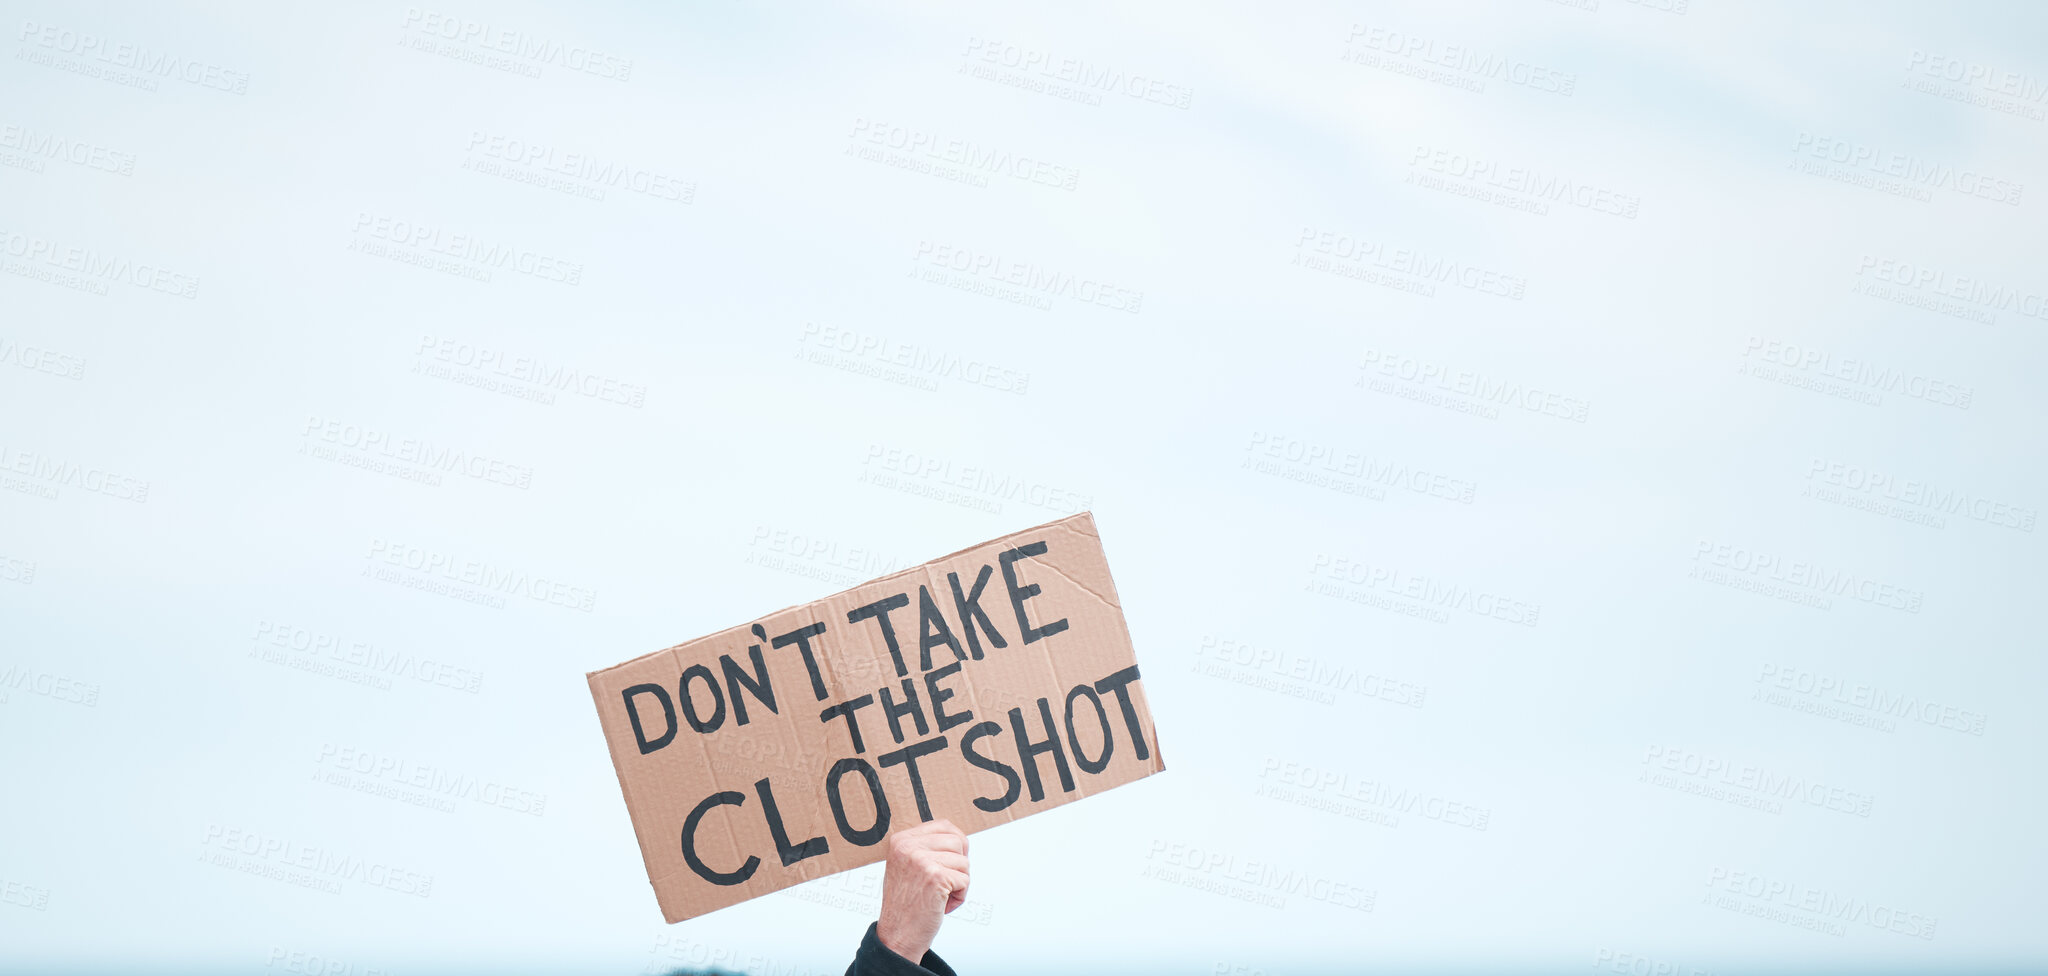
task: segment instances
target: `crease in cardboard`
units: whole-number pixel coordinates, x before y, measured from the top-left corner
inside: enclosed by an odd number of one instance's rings
[[[1041,567],[1049,569],[1054,573],[1071,584],[1092,596],[1105,605],[1121,611],[1120,605],[1117,601],[1107,598],[1079,581],[1068,575],[1054,563],[1048,561],[1035,564]],[[1076,531],[1074,534],[1095,538],[1090,534]]]

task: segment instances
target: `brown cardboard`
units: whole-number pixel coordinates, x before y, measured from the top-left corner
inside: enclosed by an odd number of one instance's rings
[[[1083,513],[972,547],[821,599],[591,673],[589,683],[655,894],[667,921],[677,922],[806,881],[880,860],[886,851],[868,776],[879,783],[888,811],[887,833],[923,822],[910,773],[915,768],[929,813],[974,833],[1164,770],[1129,635],[1091,513]],[[899,710],[915,695],[917,712],[898,711],[899,743],[884,709],[883,688]],[[831,708],[870,696],[850,713],[862,740],[856,751],[847,717]],[[1015,729],[1019,722],[1038,751],[1021,759]],[[899,676],[881,620],[890,624],[904,668]],[[976,613],[961,606],[985,568]],[[763,792],[772,800],[784,837],[775,838]],[[902,595],[901,604],[881,614],[867,607]],[[1029,761],[1038,775],[1038,799],[1022,769]],[[823,633],[797,640],[787,635],[823,624]],[[801,649],[808,644],[816,665],[816,684]],[[1059,748],[1047,747],[1047,713]],[[830,803],[835,781],[843,825]],[[1017,619],[1020,600],[1032,633]]]

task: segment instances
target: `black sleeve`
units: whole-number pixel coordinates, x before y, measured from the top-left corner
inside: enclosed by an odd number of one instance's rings
[[[879,941],[876,924],[871,924],[864,935],[854,960],[846,972],[846,976],[957,976],[954,972],[935,952],[927,951],[919,963],[913,963],[888,948]]]

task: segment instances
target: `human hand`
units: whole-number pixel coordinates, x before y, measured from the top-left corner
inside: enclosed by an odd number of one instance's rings
[[[969,883],[966,834],[946,819],[939,819],[897,832],[888,839],[882,906],[876,934],[884,946],[912,963],[918,963],[929,949],[944,917],[965,901]]]

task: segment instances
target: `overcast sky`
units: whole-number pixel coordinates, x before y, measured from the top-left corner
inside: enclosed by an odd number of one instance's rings
[[[790,974],[841,971],[879,897],[875,866],[664,927],[600,735],[584,673],[1084,508],[1095,513],[1144,675],[1167,773],[975,837],[973,897],[935,944],[962,974],[1072,967],[1190,972],[1879,970],[2041,964],[2042,545],[2043,193],[2048,76],[2038,7],[1523,0],[1496,4],[1299,4],[1238,10],[1099,4],[21,4],[7,17],[0,120],[0,836],[0,968],[407,975],[461,969],[636,974],[701,965]]]

